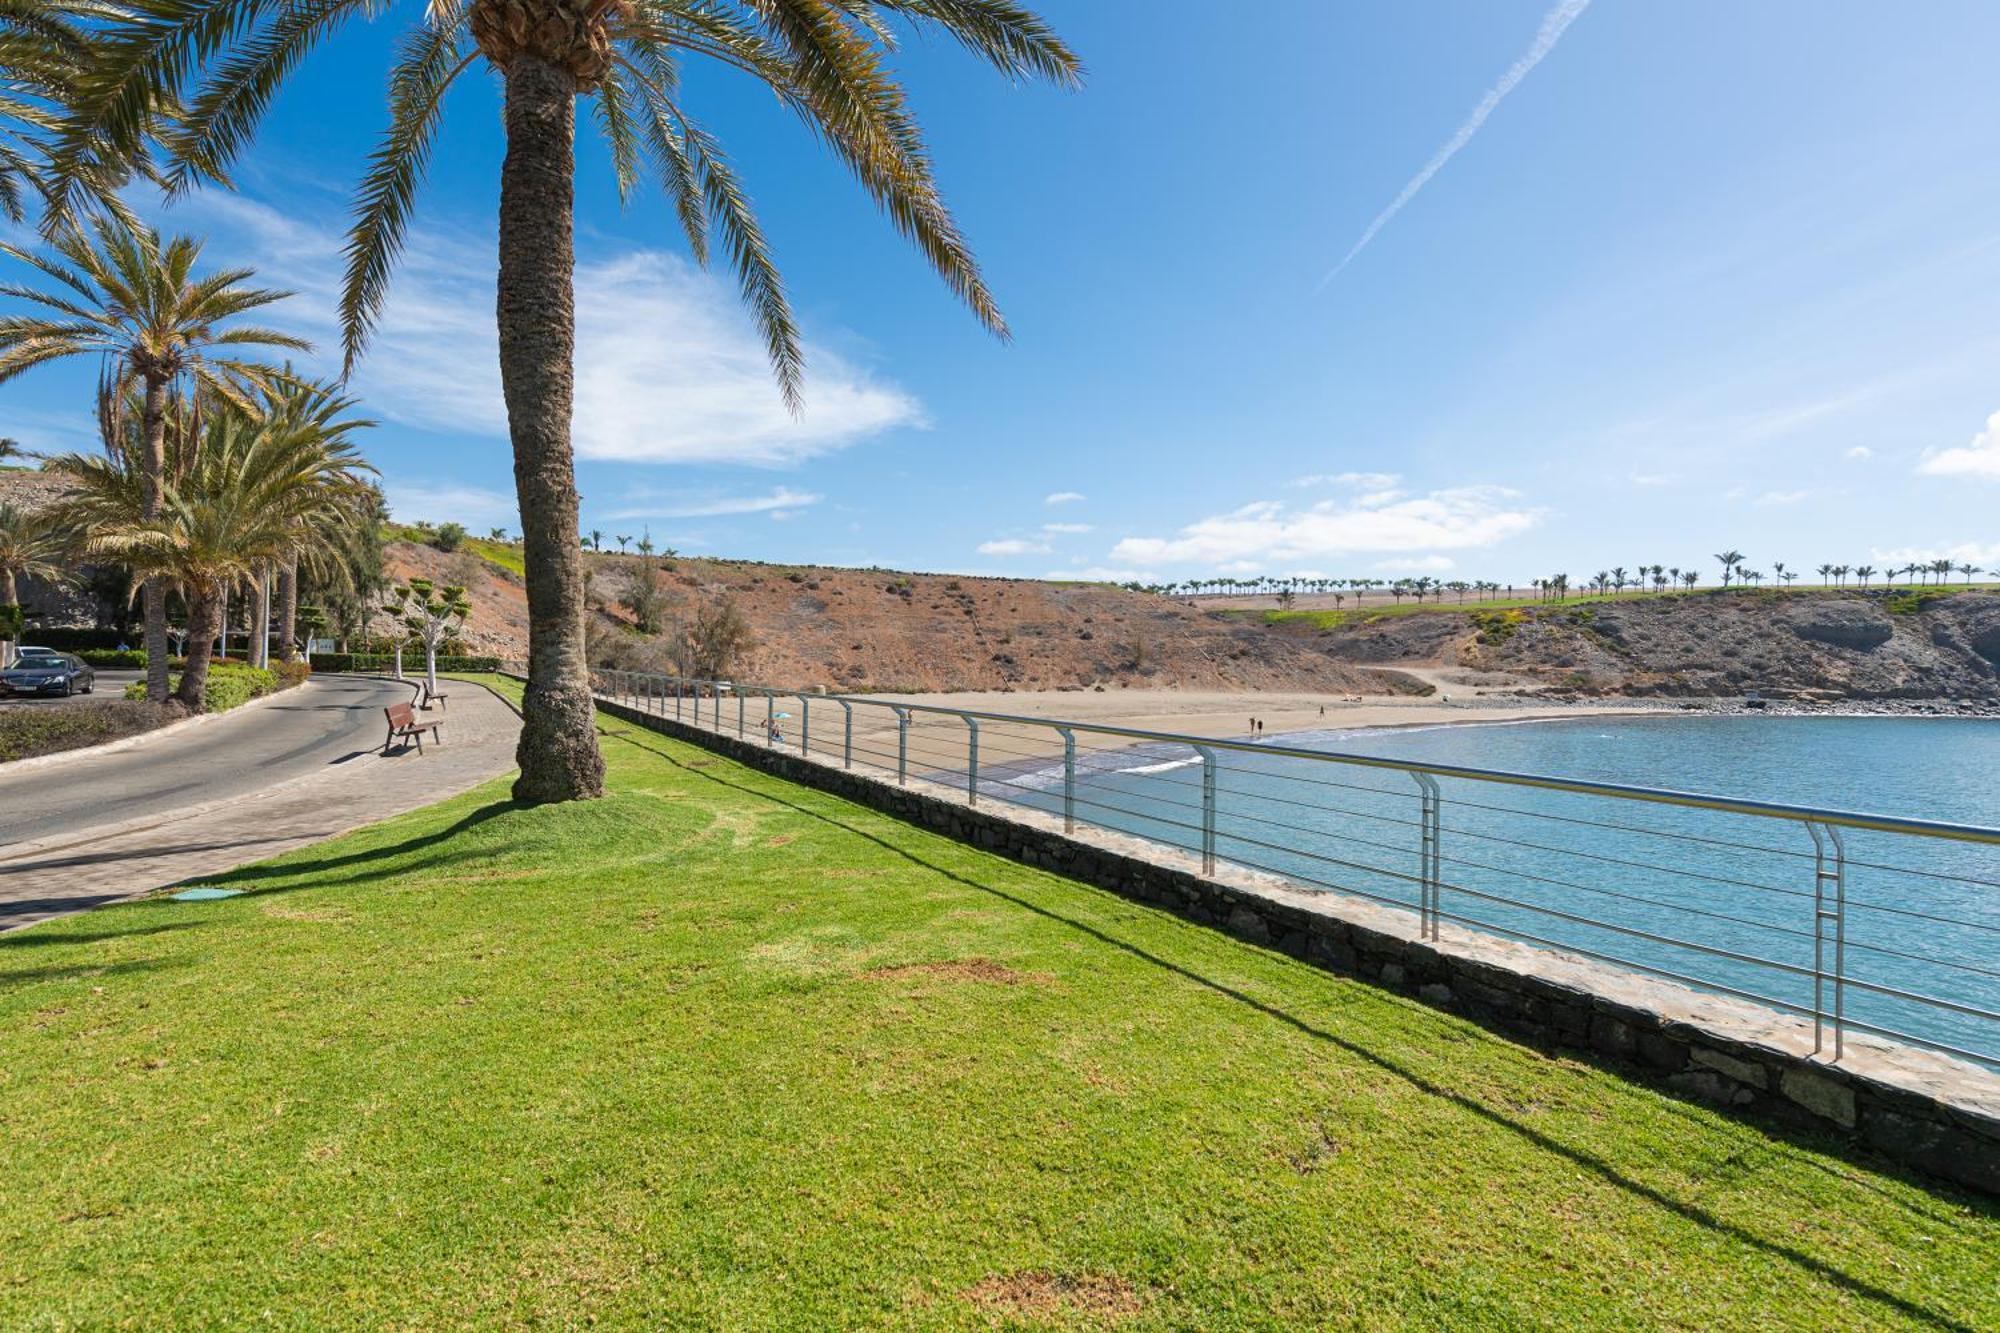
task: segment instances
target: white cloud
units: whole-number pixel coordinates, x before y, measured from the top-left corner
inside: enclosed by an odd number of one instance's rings
[[[1631,484],[1641,487],[1660,487],[1669,485],[1677,480],[1676,475],[1665,473],[1653,473],[1649,474],[1632,474],[1630,478]]]
[[[1357,487],[1369,491],[1381,491],[1395,488],[1401,481],[1400,475],[1391,473],[1349,471],[1332,474],[1309,474],[1294,479],[1290,484],[1295,487],[1305,488],[1326,485],[1337,485]]]
[[[1099,566],[1089,566],[1062,570],[1052,570],[1043,577],[1055,581],[1120,583],[1133,581],[1146,582],[1153,581],[1154,576],[1144,571],[1122,568]]]
[[[1918,468],[1919,473],[1927,475],[1961,475],[2000,480],[2000,411],[1988,417],[1984,428],[1966,447],[1926,452]]]
[[[790,416],[774,386],[759,336],[728,286],[671,254],[643,250],[578,264],[575,447],[580,458],[653,463],[736,463],[778,467],[839,449],[893,428],[926,424],[916,398],[817,345],[809,345],[803,414]],[[497,365],[491,240],[432,228],[413,234],[354,385],[376,414],[408,424],[505,438],[507,424]],[[182,207],[210,219],[233,253],[258,266],[262,279],[300,291],[284,308],[287,320],[306,325],[321,345],[323,367],[339,343],[334,318],[341,268],[341,239],[241,196],[204,194]]]
[[[1088,498],[1081,493],[1073,491],[1058,491],[1045,497],[1045,504],[1052,505],[1057,505],[1080,502]]]
[[[486,528],[501,526],[518,529],[519,519],[516,497],[489,489],[445,483],[386,481],[384,491],[391,515],[398,522],[455,522],[469,527]]]
[[[629,507],[604,515],[608,521],[659,517],[672,518],[717,517],[793,511],[819,503],[824,498],[819,494],[799,491],[781,486],[764,495],[719,497],[708,501],[655,507]]]
[[[1761,493],[1751,502],[1756,505],[1766,507],[1785,506],[1797,504],[1811,497],[1815,493],[1809,489],[1797,490],[1772,490]]]
[[[1561,0],[1544,15],[1536,36],[1528,51],[1513,63],[1450,138],[1369,225],[1340,262],[1323,277],[1318,288],[1323,289],[1361,253],[1381,231],[1476,134],[1499,105],[1554,48],[1569,26],[1588,8],[1591,0]]]
[[[979,554],[995,556],[1015,556],[1031,554],[1048,554],[1052,549],[1048,544],[1021,539],[999,539],[981,543],[976,549]]]
[[[1873,450],[1866,446],[1858,445],[1846,450],[1845,457],[1852,460],[1864,460],[1873,457]]]
[[[1115,544],[1110,559],[1145,566],[1195,564],[1231,572],[1226,562],[1296,561],[1357,553],[1420,553],[1490,546],[1529,530],[1541,517],[1536,510],[1519,506],[1517,492],[1501,487],[1475,486],[1443,489],[1412,497],[1363,496],[1347,502],[1327,500],[1297,512],[1276,501],[1261,501],[1185,526],[1172,538],[1128,537]]]
[[[1876,548],[1871,552],[1875,561],[1888,565],[1899,565],[1948,558],[1955,563],[1970,563],[1984,567],[2000,565],[2000,542],[1985,544],[1965,542],[1948,547],[1909,547],[1887,550]]]
[[[1411,558],[1400,558],[1381,561],[1374,564],[1371,568],[1377,572],[1411,574],[1440,573],[1455,569],[1455,563],[1451,558],[1439,555]]]
[[[1041,529],[1043,533],[1052,535],[1075,534],[1084,534],[1093,531],[1092,525],[1083,523],[1044,523]]]

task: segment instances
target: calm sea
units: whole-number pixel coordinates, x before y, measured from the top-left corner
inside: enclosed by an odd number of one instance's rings
[[[1442,910],[1460,925],[1566,947],[1776,1004],[1809,1010],[1813,1002],[1815,852],[1809,832],[1795,823],[1447,779],[1441,795]],[[1976,719],[1665,715],[1292,734],[1271,744],[2000,827],[2000,721]],[[1846,1015],[1863,1023],[2000,1061],[2000,994],[2000,848],[1855,830],[1846,834]],[[1421,808],[1409,776],[1260,753],[1218,752],[1218,855],[1309,884],[1414,905]],[[1078,817],[1187,848],[1200,845],[1202,766],[1187,747],[1151,746],[1091,755],[1079,765]],[[990,774],[982,792],[1058,810],[1061,768],[1025,762]],[[1917,1003],[1897,991],[1942,1000],[1943,1006]]]

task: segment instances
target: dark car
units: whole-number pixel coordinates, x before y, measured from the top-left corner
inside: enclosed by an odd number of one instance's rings
[[[38,655],[21,658],[12,667],[0,672],[0,691],[8,695],[37,695],[68,696],[78,693],[92,693],[94,689],[94,671],[76,657],[64,654]]]

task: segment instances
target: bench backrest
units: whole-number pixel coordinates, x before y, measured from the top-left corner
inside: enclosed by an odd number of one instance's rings
[[[407,726],[413,721],[414,713],[411,705],[406,703],[400,703],[386,707],[384,711],[389,725],[393,728],[401,728]]]

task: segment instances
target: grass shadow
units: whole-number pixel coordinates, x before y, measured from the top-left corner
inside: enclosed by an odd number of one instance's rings
[[[1699,1204],[1632,1177],[1614,1163],[1585,1148],[1562,1141],[1481,1100],[1441,1084],[1391,1054],[1329,1030],[1236,987],[1223,983],[1090,923],[1063,914],[997,886],[964,876],[884,837],[793,800],[734,781],[708,767],[699,768],[628,733],[599,728],[605,734],[665,760],[687,774],[756,799],[776,804],[870,843],[933,874],[1008,903],[1246,1007],[1313,1040],[1335,1047],[1389,1074],[1427,1096],[1452,1105],[1571,1164],[1635,1198],[1810,1273],[1888,1312],[1969,1333],[1972,1327],[1847,1272],[1822,1259],[1719,1217]],[[1885,1163],[1879,1169],[1964,1207],[1994,1214],[1995,1205]],[[1746,1139],[1746,1151],[1769,1144],[1810,1144],[1846,1157],[1842,1144],[1775,1128],[1760,1143]],[[1131,900],[1080,881],[1067,881],[1080,891],[1133,905]],[[1443,1019],[1440,1012],[1384,990],[1382,996]],[[1171,918],[1166,910],[1135,904]],[[1670,1089],[1653,1089],[1674,1100]]]

